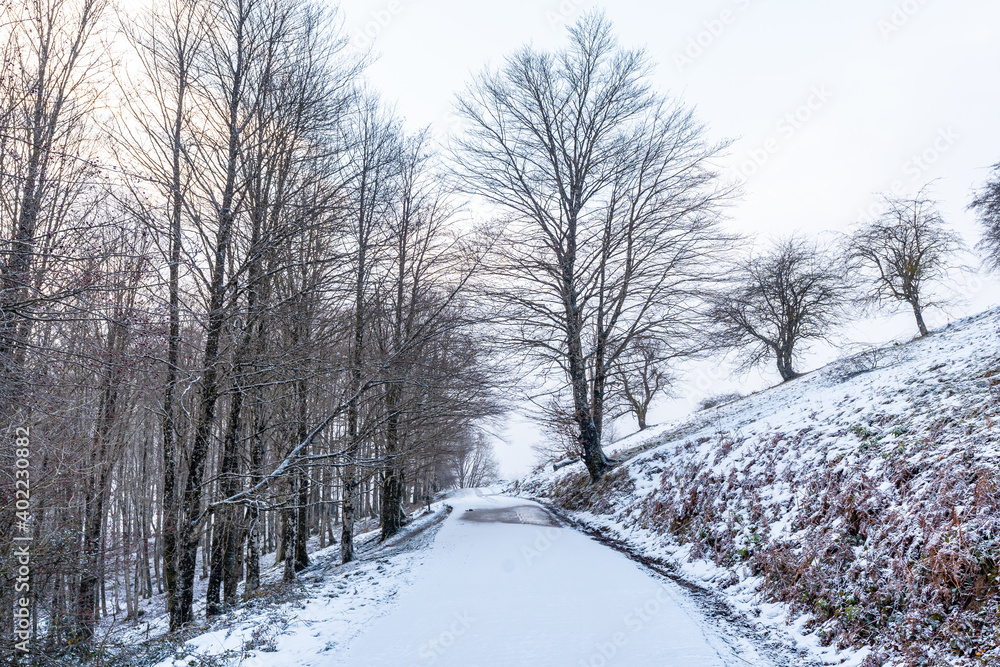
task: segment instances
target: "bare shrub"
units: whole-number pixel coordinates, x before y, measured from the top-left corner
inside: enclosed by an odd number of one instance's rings
[[[832,364],[827,370],[827,374],[837,382],[844,382],[852,378],[882,368],[888,367],[899,363],[903,357],[903,352],[898,345],[885,346],[887,347],[871,346],[864,346],[859,350],[841,358]]]
[[[736,391],[731,393],[727,393],[719,394],[707,397],[701,400],[698,405],[698,410],[703,411],[739,400],[744,396]]]

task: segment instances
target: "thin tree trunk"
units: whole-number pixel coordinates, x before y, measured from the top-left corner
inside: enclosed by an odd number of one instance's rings
[[[921,337],[928,335],[929,332],[922,315],[922,309],[919,304],[919,302],[913,301],[912,306],[913,310],[920,334]]]
[[[206,597],[206,615],[211,616],[221,612],[220,591],[226,581],[225,604],[235,604],[235,592],[232,579],[235,568],[238,531],[238,508],[227,504],[215,511],[209,579]],[[223,456],[219,472],[219,489],[221,498],[230,498],[240,491],[238,446],[244,393],[241,384],[240,371],[235,374],[230,413],[223,445]]]
[[[184,96],[186,89],[183,66],[178,84],[178,100],[172,139],[171,223],[169,269],[169,324],[166,383],[164,393],[162,426],[164,471],[162,497],[163,576],[167,596],[166,605],[168,614],[173,620],[177,583],[176,553],[177,531],[176,482],[176,463],[177,429],[174,403],[180,347],[180,306],[179,273],[182,240],[181,141]]]
[[[310,562],[308,555],[307,543],[308,535],[307,518],[309,495],[309,484],[305,464],[301,462],[297,467],[295,473],[297,492],[296,522],[294,548],[295,571],[299,571],[309,566]],[[305,377],[300,377],[296,384],[298,409],[297,424],[297,443],[305,442],[308,436],[307,420],[308,416],[308,400],[307,383]],[[309,338],[308,307],[304,302],[299,310],[300,321],[295,324],[298,333],[296,342],[301,345],[306,344]],[[308,451],[302,451],[301,458],[308,456]],[[300,372],[305,373],[305,367]]]
[[[403,478],[399,453],[398,395],[400,390],[397,384],[391,384],[386,391],[386,403],[387,411],[385,464],[382,473],[381,504],[380,512],[381,524],[381,540],[389,539],[398,533],[404,525],[406,517],[402,507],[403,493]]]
[[[183,497],[182,514],[183,518],[178,541],[178,572],[177,601],[171,619],[171,629],[176,629],[193,620],[193,599],[198,540],[198,527],[196,520],[201,508],[202,481],[219,393],[219,359],[220,340],[225,319],[225,277],[234,220],[234,205],[240,148],[239,125],[239,108],[242,95],[244,68],[244,32],[246,15],[238,17],[237,33],[233,37],[236,53],[232,84],[227,92],[229,105],[227,121],[228,125],[226,178],[219,210],[219,223],[212,262],[212,272],[209,288],[209,311],[203,359],[203,373],[192,447],[188,462],[188,474]]]
[[[121,368],[121,356],[126,346],[127,331],[122,321],[125,316],[124,308],[118,307],[115,315],[117,319],[109,324],[101,403],[99,408],[97,425],[93,436],[92,463],[93,474],[88,485],[82,552],[84,564],[78,591],[78,618],[79,628],[85,638],[91,637],[96,623],[96,596],[99,583],[99,573],[102,568],[103,545],[101,539],[109,479],[111,472],[110,436],[117,414]]]
[[[247,517],[246,521],[247,531],[246,579],[244,587],[244,600],[255,594],[260,585],[260,566],[262,530],[260,512],[256,504],[256,498],[251,498],[252,503],[247,509]],[[254,431],[250,445],[250,484],[255,487],[263,477],[263,465],[264,451],[263,446],[264,406],[260,388],[255,388],[253,408],[254,416]]]
[[[356,510],[355,499],[358,483],[354,460],[360,448],[359,419],[359,396],[362,379],[362,349],[364,342],[364,303],[365,279],[367,272],[367,239],[366,226],[371,222],[366,220],[366,204],[364,197],[368,174],[363,174],[361,186],[362,198],[359,209],[357,262],[355,278],[353,337],[350,361],[350,384],[349,391],[351,396],[348,407],[348,450],[346,454],[347,463],[344,467],[342,513],[341,555],[342,563],[348,563],[354,560],[354,550],[353,535]]]

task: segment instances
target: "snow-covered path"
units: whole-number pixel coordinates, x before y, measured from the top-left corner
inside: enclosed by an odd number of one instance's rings
[[[411,667],[426,665],[473,667],[511,667],[526,665],[581,667],[621,666],[691,667],[766,664],[746,645],[737,650],[725,639],[726,631],[700,615],[677,585],[654,578],[626,557],[568,528],[556,527],[548,512],[526,500],[474,493],[459,496],[449,502],[456,508],[438,534],[431,550],[413,572],[415,584],[400,592],[398,602],[357,637],[330,657],[330,665],[358,667]]]

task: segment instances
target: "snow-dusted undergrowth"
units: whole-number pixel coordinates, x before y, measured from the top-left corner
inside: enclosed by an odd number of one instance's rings
[[[104,628],[98,652],[75,660],[68,656],[60,664],[100,664],[115,667],[233,667],[320,666],[328,663],[375,618],[384,613],[399,591],[412,583],[411,570],[425,555],[424,551],[449,509],[441,502],[432,505],[434,512],[417,517],[397,538],[379,544],[377,528],[357,536],[358,560],[342,567],[337,544],[310,552],[312,565],[299,573],[296,584],[281,584],[282,565],[270,566],[263,571],[260,595],[209,621],[204,621],[204,580],[198,581],[200,603],[195,607],[202,624],[168,635],[163,595],[154,597],[139,624]]]
[[[801,640],[822,647],[868,647],[865,665],[1000,665],[1000,357],[1000,309],[961,321],[924,339],[867,352],[772,389],[636,435],[615,444],[614,453],[624,463],[597,486],[591,486],[580,463],[554,471],[550,465],[517,484],[521,493],[548,498],[639,552],[676,563],[686,576],[719,589],[740,608],[765,620],[789,621]]]

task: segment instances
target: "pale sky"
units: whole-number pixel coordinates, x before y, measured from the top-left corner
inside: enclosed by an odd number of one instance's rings
[[[979,234],[973,215],[966,210],[972,189],[983,183],[989,166],[1000,161],[1000,44],[1000,3],[983,0],[734,0],[597,3],[583,0],[478,2],[466,0],[342,0],[346,29],[357,49],[371,48],[377,59],[368,72],[371,80],[414,129],[429,125],[442,137],[449,131],[454,97],[475,73],[526,43],[549,50],[565,44],[565,26],[591,7],[603,6],[625,47],[645,46],[656,67],[654,85],[695,107],[713,139],[735,140],[724,167],[731,178],[744,180],[744,195],[729,211],[731,228],[766,239],[789,232],[847,231],[876,200],[875,193],[892,189],[910,195],[931,180],[945,218],[974,246]],[[680,416],[702,397],[736,388],[755,389],[778,381],[770,368],[761,377],[729,378],[716,361],[703,363],[678,389],[681,396],[658,406],[653,422]],[[932,327],[999,303],[1000,285],[994,277],[961,277],[954,286],[959,297],[950,312],[929,314]],[[538,435],[527,425],[514,423],[505,436],[511,444],[497,447],[506,475],[523,474],[534,461],[529,444]],[[851,341],[881,341],[910,335],[911,319],[906,315],[860,322],[847,328],[844,335]],[[818,350],[802,364],[808,369],[832,356],[829,350]],[[618,435],[626,435],[632,427],[622,424]]]

